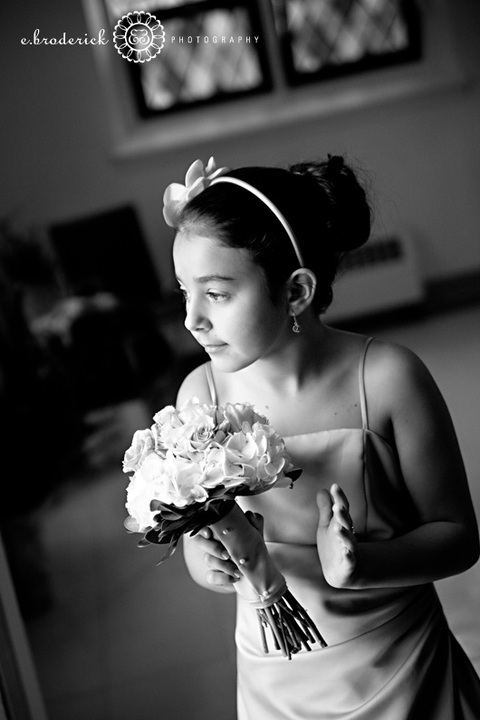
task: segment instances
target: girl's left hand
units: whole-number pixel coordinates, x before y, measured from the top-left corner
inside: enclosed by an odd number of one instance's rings
[[[242,575],[238,568],[232,560],[224,546],[215,538],[213,532],[210,527],[205,527],[192,539],[198,550],[203,553],[203,561],[207,568],[206,575],[206,579],[207,583],[215,588],[227,589],[240,579]]]
[[[317,532],[317,548],[325,579],[330,586],[342,589],[353,587],[353,580],[356,567],[356,559],[355,550],[357,542],[349,509],[349,503],[345,494],[338,485],[334,484],[329,491],[323,490],[317,494],[317,504],[319,508],[319,522]]]

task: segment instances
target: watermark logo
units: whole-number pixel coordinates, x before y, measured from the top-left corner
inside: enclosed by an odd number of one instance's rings
[[[133,11],[122,17],[115,26],[113,36],[114,45],[120,55],[130,62],[139,63],[149,62],[160,53],[165,43],[165,33],[163,25],[154,15],[143,11]]]

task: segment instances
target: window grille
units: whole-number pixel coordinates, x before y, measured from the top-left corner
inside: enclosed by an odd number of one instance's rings
[[[285,87],[321,81],[336,77],[412,61],[420,58],[421,46],[419,19],[415,0],[250,0],[227,2],[208,0],[103,0],[112,24],[125,14],[137,10],[151,11],[164,26],[166,43],[161,53],[150,62],[128,64],[124,71],[129,73],[140,116],[149,117],[213,103],[220,103],[258,93],[274,93]]]
[[[152,61],[142,64],[128,64],[139,109],[142,116],[149,116],[168,111],[185,109],[214,102],[220,102],[260,92],[267,92],[271,87],[271,80],[264,44],[259,42],[262,34],[259,16],[255,3],[224,3],[196,0],[190,3],[184,0],[158,1],[147,0],[142,8],[154,14],[164,27],[167,43],[165,49]],[[110,15],[117,18],[119,11],[138,9],[138,4],[128,0],[107,0]]]
[[[294,84],[372,69],[419,58],[420,46],[418,23],[413,4],[395,0],[274,0],[275,22],[282,49],[286,74],[290,83]]]

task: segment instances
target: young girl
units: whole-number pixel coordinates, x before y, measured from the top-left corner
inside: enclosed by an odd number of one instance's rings
[[[455,431],[440,393],[421,360],[403,347],[328,327],[319,318],[331,301],[333,280],[342,254],[365,243],[370,233],[370,210],[364,191],[342,157],[329,157],[326,161],[295,165],[287,169],[250,167],[232,171],[196,161],[187,174],[185,187],[174,183],[165,192],[165,218],[177,231],[173,249],[176,275],[186,301],[186,326],[211,359],[188,375],[179,392],[178,405],[195,396],[206,403],[252,402],[284,438],[293,463],[303,471],[292,489],[278,489],[239,501],[263,539],[260,552],[269,553],[297,599],[308,611],[329,646],[298,652],[290,663],[276,651],[265,654],[260,643],[255,610],[239,598],[237,618],[238,717],[243,720],[451,720],[480,718],[480,681],[448,627],[432,582],[466,570],[477,561],[479,550],[477,527]],[[219,592],[232,592],[241,572],[209,527],[197,536],[185,538],[185,558],[191,575],[200,585]]]

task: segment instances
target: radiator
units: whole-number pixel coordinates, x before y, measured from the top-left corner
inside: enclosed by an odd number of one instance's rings
[[[424,296],[424,290],[415,255],[415,249],[409,236],[389,236],[380,238],[373,238],[364,246],[346,255],[341,264],[338,276],[333,287],[334,299],[332,304],[325,314],[325,320],[329,322],[344,321],[366,315],[385,312],[421,302]]]

